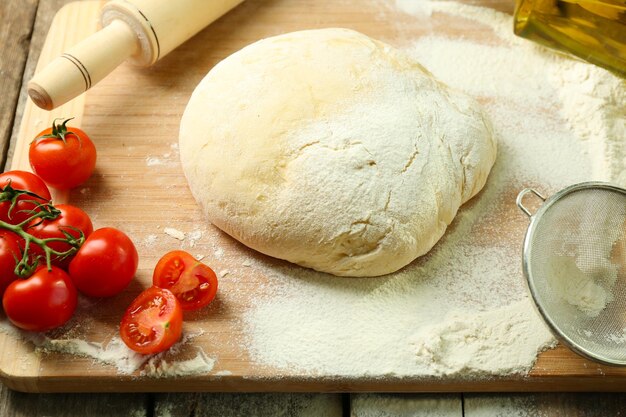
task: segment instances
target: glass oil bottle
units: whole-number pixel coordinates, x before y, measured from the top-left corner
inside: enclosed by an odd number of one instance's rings
[[[516,5],[514,21],[514,30],[517,35],[537,42],[546,46],[569,52],[583,59],[612,71],[626,78],[626,0],[516,0]]]

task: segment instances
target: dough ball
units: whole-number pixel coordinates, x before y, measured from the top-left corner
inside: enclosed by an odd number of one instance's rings
[[[290,33],[258,41],[229,56],[213,68],[194,90],[180,124],[180,150],[182,165],[192,193],[212,223],[247,246],[268,255],[339,276],[376,276],[394,272],[430,250],[452,221],[460,205],[476,194],[483,187],[496,155],[496,145],[490,124],[475,101],[435,80],[429,72],[404,53],[359,33],[344,29],[322,29]]]

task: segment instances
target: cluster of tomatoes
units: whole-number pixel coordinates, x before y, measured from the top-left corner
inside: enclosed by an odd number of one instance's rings
[[[95,147],[87,135],[80,129],[66,127],[66,120],[40,134],[31,144],[29,155],[31,166],[37,175],[24,171],[11,171],[0,174],[0,294],[4,311],[8,319],[19,328],[31,331],[46,331],[63,325],[71,318],[77,306],[79,292],[90,297],[111,297],[123,291],[135,276],[138,264],[138,253],[131,239],[119,229],[106,227],[94,230],[90,217],[80,208],[67,204],[53,205],[47,183],[61,189],[68,189],[80,185],[89,178],[95,166],[96,154]],[[120,332],[123,341],[133,350],[146,354],[163,351],[179,340],[182,332],[183,310],[194,310],[204,307],[214,299],[217,289],[217,278],[213,270],[183,251],[172,251],[163,256],[154,270],[152,287],[145,290],[131,304],[121,319]]]

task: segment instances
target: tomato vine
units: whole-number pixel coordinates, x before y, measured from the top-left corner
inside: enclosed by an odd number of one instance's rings
[[[9,182],[0,192],[0,203],[11,202],[9,214],[13,211],[20,197],[24,195],[35,198],[31,200],[19,200],[33,203],[36,207],[28,211],[28,216],[16,225],[0,220],[0,229],[9,230],[24,239],[24,247],[21,259],[16,259],[15,274],[22,279],[31,275],[39,264],[39,256],[31,260],[31,244],[38,245],[43,252],[47,269],[51,270],[53,256],[63,259],[77,252],[85,240],[84,234],[80,229],[69,227],[78,232],[78,238],[63,230],[64,238],[54,237],[42,239],[35,236],[26,231],[33,223],[38,224],[46,220],[54,220],[62,213],[49,202],[45,203],[39,202],[44,199],[31,191],[14,189]],[[58,251],[49,246],[53,242],[63,242],[71,247],[64,251]]]

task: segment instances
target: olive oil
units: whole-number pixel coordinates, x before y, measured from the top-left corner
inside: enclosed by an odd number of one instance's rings
[[[537,42],[550,47],[569,52],[585,60],[613,71],[626,78],[626,0],[516,0],[514,30],[517,35]]]

